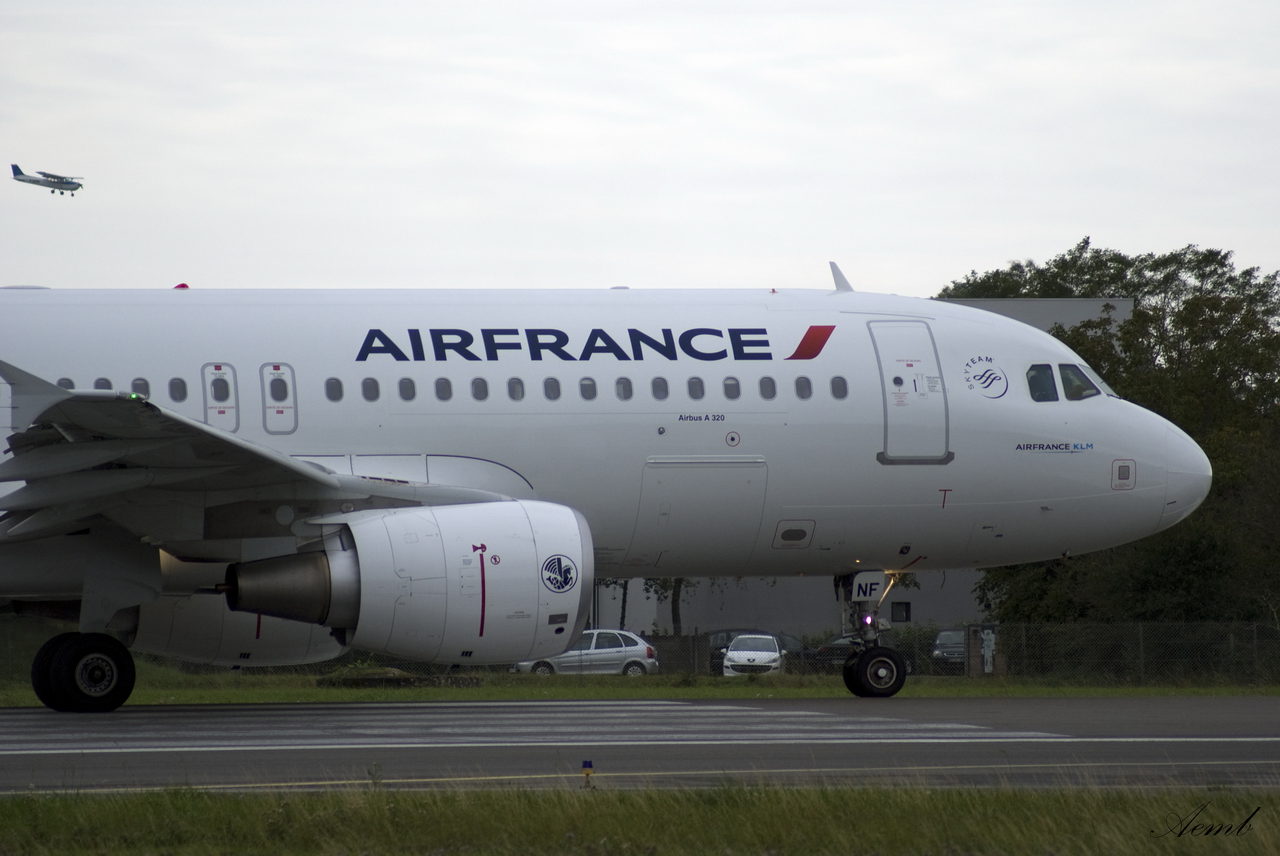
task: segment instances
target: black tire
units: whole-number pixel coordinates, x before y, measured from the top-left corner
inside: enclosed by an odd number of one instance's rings
[[[43,705],[54,710],[64,710],[53,688],[52,677],[52,662],[55,655],[62,645],[80,634],[68,632],[56,636],[50,639],[39,649],[32,662],[31,683],[36,696]]]
[[[864,696],[862,686],[857,677],[857,663],[860,656],[860,652],[855,652],[850,654],[843,665],[841,672],[844,684],[851,693],[857,696]]]
[[[118,640],[106,634],[91,633],[76,635],[61,646],[53,656],[50,670],[54,696],[64,706],[56,709],[79,712],[109,712],[119,707],[130,697],[136,678],[134,664],[130,653]]]
[[[545,661],[539,661],[534,664],[531,669],[532,673],[543,676],[548,676],[555,673],[554,667],[549,663]]]
[[[631,677],[637,677],[646,675],[647,671],[644,665],[638,662],[630,662],[625,665],[622,673],[626,676]]]
[[[905,662],[899,653],[890,647],[876,646],[866,650],[855,659],[852,671],[846,663],[845,674],[846,686],[850,684],[850,672],[859,689],[849,688],[857,695],[864,697],[891,697],[901,690],[905,683],[907,672]]]

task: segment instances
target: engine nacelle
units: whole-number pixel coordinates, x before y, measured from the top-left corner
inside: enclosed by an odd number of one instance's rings
[[[594,576],[593,549],[588,523],[577,511],[550,503],[524,500],[351,513],[323,519],[327,529],[322,551],[229,566],[227,576],[227,600],[231,609],[272,615],[337,628],[350,646],[422,661],[456,664],[495,664],[552,656],[565,650],[580,636],[588,616]]]
[[[263,615],[231,611],[222,595],[194,594],[182,596],[165,596],[141,605],[132,650],[175,658],[202,664],[248,666],[294,665],[323,661],[339,656],[347,649],[324,627]]]

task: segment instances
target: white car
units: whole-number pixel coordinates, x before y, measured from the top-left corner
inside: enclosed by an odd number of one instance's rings
[[[740,635],[733,640],[725,651],[723,670],[725,676],[779,672],[783,671],[785,655],[781,649],[777,637],[770,635]]]
[[[619,674],[634,676],[658,673],[659,665],[653,647],[643,639],[628,631],[601,630],[586,630],[576,645],[560,655],[536,661],[526,661],[515,664],[514,670],[544,675],[557,673],[574,674]]]

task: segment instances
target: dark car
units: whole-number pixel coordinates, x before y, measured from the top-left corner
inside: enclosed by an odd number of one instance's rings
[[[811,661],[816,649],[806,646],[800,638],[794,635],[785,633],[774,633],[773,635],[778,639],[780,647],[785,653],[787,671],[794,673],[811,671]]]
[[[932,661],[939,670],[953,672],[963,670],[967,657],[965,631],[958,629],[940,631],[935,639],[931,656]]]
[[[813,670],[819,673],[840,673],[850,654],[856,649],[860,650],[865,644],[858,633],[850,632],[833,637],[813,652],[811,661]],[[882,633],[880,637],[880,645],[898,650],[889,633]],[[915,671],[911,656],[900,651],[903,656],[907,673],[911,674]]]

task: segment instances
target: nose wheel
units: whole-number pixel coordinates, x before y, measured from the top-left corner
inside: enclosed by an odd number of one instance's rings
[[[899,653],[893,649],[882,646],[873,646],[863,651],[853,653],[846,661],[842,671],[844,683],[852,694],[862,697],[890,697],[900,691],[905,683],[907,672],[905,662]]]
[[[50,709],[66,712],[104,712],[115,710],[128,699],[134,686],[136,674],[131,655],[124,645],[111,636],[99,633],[66,633],[49,640],[38,652],[32,663],[32,687],[40,701]]]

